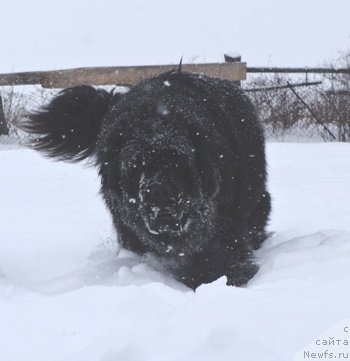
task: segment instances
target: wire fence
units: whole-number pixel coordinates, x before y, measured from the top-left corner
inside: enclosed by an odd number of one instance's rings
[[[331,75],[323,74],[317,74],[310,78],[291,77],[286,74],[265,75],[253,76],[244,83],[243,87],[254,104],[265,129],[265,133],[268,140],[285,141],[335,141],[350,142],[350,74]],[[27,113],[48,103],[59,90],[45,89],[38,86],[23,86],[21,87],[1,87],[0,92],[3,102],[3,112],[9,128],[9,135],[0,135],[0,144],[9,146],[24,143],[27,136],[18,130],[17,125]],[[287,85],[296,82],[303,84],[312,82],[313,86],[291,87]]]
[[[19,130],[18,125],[25,117],[28,112],[38,109],[44,105],[47,104],[57,91],[44,89],[39,86],[24,86],[18,87],[8,86],[0,88],[0,95],[2,99],[3,107],[3,114],[7,124],[8,134],[0,134],[0,144],[2,147],[7,146],[6,148],[10,148],[13,146],[24,144],[26,140],[26,134]]]
[[[312,82],[308,79],[307,83],[313,85],[297,88],[290,85],[297,80],[286,75],[277,74],[273,76],[260,76],[253,79],[245,86],[251,89],[261,88],[266,90],[247,92],[254,104],[266,130],[266,137],[279,140],[295,140],[309,141],[317,140],[350,142],[350,79],[348,74],[342,74],[335,78],[323,74],[315,76]]]

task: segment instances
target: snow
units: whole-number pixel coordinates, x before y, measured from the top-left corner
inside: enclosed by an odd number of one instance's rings
[[[241,57],[241,55],[238,51],[234,50],[230,50],[232,51],[227,51],[225,54],[230,57],[234,59],[237,58]]]
[[[227,287],[222,278],[193,292],[152,267],[152,261],[141,259],[124,250],[118,255],[110,217],[99,195],[99,181],[95,169],[85,166],[52,162],[29,150],[12,148],[0,150],[0,309],[0,361],[49,361],[182,360],[244,360],[275,361],[291,360],[306,345],[340,321],[349,318],[350,280],[350,144],[332,143],[268,143],[269,185],[273,200],[273,210],[269,230],[274,232],[256,256],[262,267],[246,288]]]

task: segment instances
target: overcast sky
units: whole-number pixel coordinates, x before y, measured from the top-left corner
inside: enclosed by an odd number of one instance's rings
[[[0,61],[0,73],[16,71],[45,70],[85,66],[123,65],[177,63],[182,55],[185,62],[215,62],[223,60],[223,54],[228,51],[238,51],[249,65],[300,66],[313,66],[322,64],[324,60],[336,57],[338,52],[350,49],[350,0],[199,0],[29,0],[1,0]]]

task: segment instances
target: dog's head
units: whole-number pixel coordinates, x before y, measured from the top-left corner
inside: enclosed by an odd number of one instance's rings
[[[210,129],[206,129],[201,122],[207,115],[204,110],[191,103],[188,95],[179,93],[178,85],[169,74],[160,78],[153,79],[140,84],[121,97],[110,110],[102,126],[97,142],[97,159],[102,179],[102,189],[108,205],[118,222],[121,222],[136,234],[146,248],[161,254],[190,254],[200,252],[209,241],[216,219],[216,197],[219,192],[221,180],[216,166],[220,161],[220,154],[213,153],[209,135]]]

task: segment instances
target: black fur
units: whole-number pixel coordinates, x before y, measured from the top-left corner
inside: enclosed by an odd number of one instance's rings
[[[52,157],[70,161],[77,161],[94,154],[102,181],[102,193],[111,212],[121,246],[142,255],[150,253],[158,257],[175,278],[193,288],[226,274],[229,285],[243,285],[258,271],[253,256],[253,250],[258,248],[266,237],[265,228],[270,210],[270,197],[266,189],[266,171],[263,132],[252,104],[240,88],[227,81],[206,76],[173,71],[144,81],[130,89],[126,94],[115,96],[104,91],[85,86],[66,89],[41,112],[31,115],[25,125],[26,130],[39,136],[33,147]]]
[[[102,120],[108,110],[113,103],[119,96],[118,94],[109,93],[102,89],[95,89],[89,86],[83,85],[65,89],[45,107],[40,111],[29,116],[29,120],[22,123],[21,128],[29,133],[37,134],[37,137],[31,140],[31,146],[35,149],[44,152],[50,157],[66,161],[79,161],[91,155],[95,152],[97,138]]]

